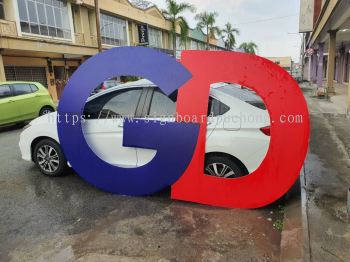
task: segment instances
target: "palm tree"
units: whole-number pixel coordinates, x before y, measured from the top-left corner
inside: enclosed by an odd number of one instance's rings
[[[219,15],[215,12],[203,12],[201,13],[196,15],[195,18],[198,22],[197,25],[197,29],[203,30],[204,28],[206,31],[207,38],[206,43],[206,49],[209,50],[209,39],[211,38],[215,38],[215,35],[219,36],[221,35],[221,31],[216,25],[215,27],[216,17]]]
[[[258,48],[258,46],[253,42],[246,42],[242,43],[239,47],[239,48],[244,50],[247,53],[256,54],[256,52]]]
[[[224,29],[222,29],[223,37],[224,43],[225,41],[225,46],[227,50],[232,50],[234,46],[235,48],[236,43],[235,34],[238,35],[239,35],[239,30],[235,28],[234,29],[230,22],[226,23]]]
[[[174,57],[176,54],[176,26],[179,25],[180,29],[180,42],[185,43],[188,36],[189,30],[189,26],[187,21],[181,14],[186,11],[195,12],[195,8],[193,5],[186,3],[177,3],[176,0],[166,0],[167,7],[166,10],[162,10],[163,15],[170,21],[171,25],[171,30],[170,32],[172,36],[173,42],[173,51]]]

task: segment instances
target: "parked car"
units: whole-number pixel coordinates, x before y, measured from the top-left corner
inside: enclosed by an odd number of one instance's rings
[[[244,176],[258,168],[268,150],[270,138],[269,128],[270,122],[268,112],[258,104],[259,97],[247,90],[246,101],[239,100],[227,90],[241,88],[234,85],[225,85],[221,87],[211,88],[209,97],[205,163],[205,173],[209,175],[230,178]],[[89,145],[100,158],[111,164],[128,168],[142,166],[151,161],[156,154],[156,150],[139,148],[123,147],[122,142],[124,121],[131,121],[131,117],[144,118],[165,121],[163,116],[167,116],[166,121],[175,120],[177,94],[175,93],[168,97],[163,93],[151,82],[147,80],[138,80],[140,81],[126,83],[99,93],[89,98],[84,109],[86,121],[82,124],[84,135]],[[42,173],[51,176],[63,175],[68,165],[60,146],[57,131],[56,112],[33,120],[21,133],[19,144],[23,160],[34,161]],[[256,117],[256,121],[248,120],[250,115]]]
[[[0,82],[0,125],[9,124],[14,124],[12,123],[20,124],[24,122],[49,113],[54,112],[56,107],[46,88],[42,84],[35,82]]]
[[[92,91],[91,95],[98,94],[96,93],[102,92],[108,89],[109,88],[114,87],[120,84],[121,84],[121,82],[117,80],[115,80],[111,79],[113,80],[108,80],[104,81],[97,87]]]

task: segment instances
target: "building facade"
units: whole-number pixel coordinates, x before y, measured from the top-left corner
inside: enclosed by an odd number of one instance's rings
[[[59,99],[66,82],[79,65],[91,56],[98,52],[96,22],[94,0],[0,0],[0,81],[12,81],[17,80],[41,82],[49,91],[54,100]],[[163,15],[156,6],[144,8],[136,7],[127,0],[99,0],[100,14],[100,30],[103,49],[107,49],[117,46],[132,46],[139,45],[138,25],[142,24],[147,25],[149,47],[155,48],[172,55],[172,37],[170,33],[171,24]],[[186,43],[180,43],[178,36],[178,50],[191,49],[205,49],[206,35],[199,30],[190,30],[189,38]],[[215,39],[210,39],[211,49],[219,50],[224,49],[224,44]],[[177,28],[177,34],[181,30]]]
[[[309,30],[300,31],[304,34],[301,55],[303,63],[303,70],[304,79],[315,83],[321,91],[328,95],[334,94],[334,82],[349,85],[350,61],[350,7],[348,1],[334,0],[303,0],[304,5],[307,1],[308,8],[311,10],[310,17],[311,26]]]
[[[277,64],[290,73],[292,72],[293,62],[291,57],[265,57],[269,60]]]

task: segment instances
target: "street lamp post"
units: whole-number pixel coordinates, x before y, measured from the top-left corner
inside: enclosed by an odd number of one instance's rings
[[[98,52],[102,52],[102,43],[101,36],[100,19],[100,13],[99,9],[98,0],[94,0],[95,6],[95,11],[96,23],[97,39],[98,48]]]

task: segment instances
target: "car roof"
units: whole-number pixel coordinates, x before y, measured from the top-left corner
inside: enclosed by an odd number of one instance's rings
[[[210,94],[217,97],[223,96],[230,97],[234,97],[245,102],[262,101],[259,96],[258,96],[252,91],[248,89],[242,89],[240,85],[234,84],[230,84],[222,82],[218,83],[212,84],[210,90]],[[112,87],[102,92],[95,94],[88,98],[88,101],[117,90],[130,88],[141,87],[158,87],[154,83],[147,79],[139,79],[141,80],[133,81],[129,82]]]
[[[0,84],[39,84],[39,82],[27,81],[3,81],[5,82],[0,82]]]

